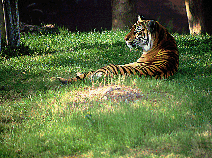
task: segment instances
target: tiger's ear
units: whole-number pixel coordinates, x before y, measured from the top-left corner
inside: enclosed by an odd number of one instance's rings
[[[144,16],[142,16],[138,15],[138,21],[141,22],[144,20],[146,20]]]
[[[141,22],[142,20],[139,14],[138,16],[138,21]]]
[[[156,27],[156,21],[154,20],[150,20],[148,24],[149,31],[152,33],[155,29]]]

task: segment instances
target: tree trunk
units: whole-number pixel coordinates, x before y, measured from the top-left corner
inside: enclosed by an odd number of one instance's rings
[[[15,48],[20,45],[20,28],[19,21],[18,4],[18,0],[11,0],[13,1],[7,0],[3,0],[3,7],[5,16],[6,32],[6,37],[7,43],[11,48]]]
[[[136,22],[137,18],[136,1],[137,0],[113,0],[111,1],[112,5],[112,30],[123,29],[121,30],[126,29],[130,27]]]
[[[212,21],[211,23],[212,18],[211,15],[211,11],[210,11],[212,6],[210,0],[185,0],[185,3],[188,20],[189,26],[190,34],[197,34],[206,33],[206,32],[210,34],[212,33],[212,28],[211,30]]]
[[[0,53],[1,51],[1,42],[3,37],[4,25],[3,13],[2,2],[1,0],[0,1]]]

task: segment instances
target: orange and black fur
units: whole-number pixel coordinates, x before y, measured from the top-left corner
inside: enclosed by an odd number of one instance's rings
[[[92,78],[97,75],[97,77],[110,75],[111,76],[120,74],[123,75],[129,75],[133,74],[133,75],[137,74],[140,76],[144,75],[145,76],[151,76],[157,78],[155,79],[162,78],[167,78],[172,75],[178,70],[179,62],[179,58],[177,46],[175,40],[167,30],[167,29],[160,24],[156,21],[152,20],[142,20],[138,15],[138,20],[132,27],[129,33],[125,37],[126,45],[131,49],[134,47],[138,47],[142,48],[143,52],[142,56],[135,62],[123,65],[109,65],[101,68],[95,71],[91,71],[83,74],[79,74],[75,77],[71,79],[58,78],[61,82],[66,84],[69,83],[87,78]]]

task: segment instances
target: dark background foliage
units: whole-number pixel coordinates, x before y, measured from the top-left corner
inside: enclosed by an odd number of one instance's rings
[[[41,1],[31,0],[20,0],[19,3],[20,20],[28,24],[38,24],[42,23],[57,24],[57,26],[64,26],[72,31],[89,31],[94,29],[99,30],[105,29],[109,30],[112,29],[112,0],[45,0]],[[149,19],[154,19],[158,20],[171,31],[181,33],[189,33],[188,22],[187,18],[184,4],[184,0],[149,0],[136,0],[136,13],[140,14]],[[120,0],[119,4],[120,3],[126,3],[126,0]],[[118,12],[121,8],[117,8]]]

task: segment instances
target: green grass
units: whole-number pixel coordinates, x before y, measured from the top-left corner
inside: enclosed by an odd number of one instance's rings
[[[123,64],[135,61],[140,57],[141,53],[134,51],[129,52],[123,38],[127,32],[121,31],[86,32],[71,32],[60,30],[59,34],[29,34],[21,36],[21,47],[15,51],[4,46],[0,59],[0,157],[62,157],[66,156],[93,157],[207,157],[212,154],[212,138],[211,134],[212,128],[211,124],[212,118],[212,74],[212,46],[211,37],[207,35],[192,36],[174,34],[179,49],[180,57],[179,71],[173,76],[166,80],[158,80],[147,78],[140,78],[136,76],[109,80],[107,84],[112,85],[117,84],[138,89],[143,93],[143,97],[135,101],[127,101],[113,102],[112,98],[102,100],[97,97],[91,98],[78,98],[79,94],[87,91],[93,84],[89,80],[66,86],[60,84],[54,77],[69,77],[74,76],[76,72],[83,72],[97,69],[108,64]],[[98,87],[99,83],[94,86]]]

